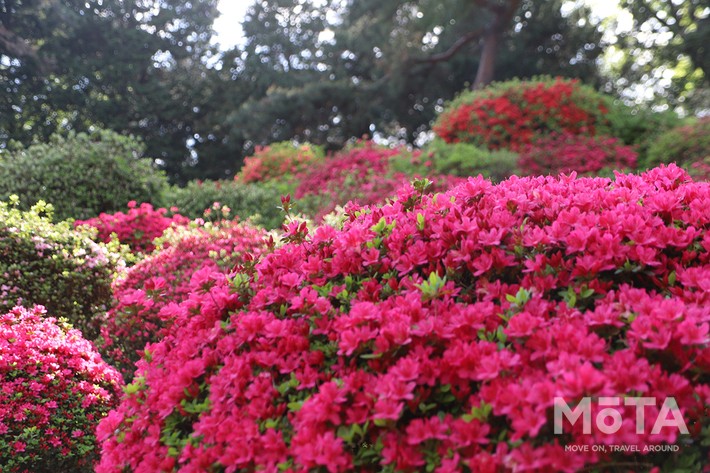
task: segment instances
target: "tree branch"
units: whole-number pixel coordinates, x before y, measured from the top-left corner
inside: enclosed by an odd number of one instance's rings
[[[37,48],[33,46],[7,28],[6,26],[0,23],[0,51],[10,56],[17,58],[28,58],[34,61],[41,70],[47,70],[49,65],[47,62],[42,60],[37,53]]]
[[[430,56],[426,58],[419,59],[414,61],[416,63],[433,63],[445,61],[452,57],[464,46],[474,40],[482,38],[486,32],[485,28],[480,28],[470,32],[456,40],[447,50],[441,53]]]

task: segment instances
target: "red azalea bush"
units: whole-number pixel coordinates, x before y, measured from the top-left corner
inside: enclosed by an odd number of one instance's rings
[[[106,319],[103,323],[97,345],[107,361],[120,370],[127,381],[132,377],[136,362],[146,344],[159,340],[171,327],[176,308],[174,302],[186,299],[190,291],[199,289],[199,279],[195,273],[226,273],[234,270],[236,266],[248,265],[266,249],[265,232],[252,226],[231,221],[223,221],[218,224],[207,224],[190,228],[182,227],[169,230],[159,242],[158,250],[129,269],[112,287],[116,303],[108,312]]]
[[[481,90],[467,91],[455,99],[439,117],[432,130],[447,143],[463,142],[490,149],[509,149],[517,151],[533,141],[537,136],[553,132],[564,132],[573,134],[592,135],[605,126],[605,116],[608,112],[606,101],[603,96],[576,80],[558,78],[530,81],[513,81],[497,83]]]
[[[237,471],[490,472],[613,470],[618,467],[640,472],[662,463],[668,471],[699,471],[708,461],[710,382],[710,184],[691,182],[685,172],[673,165],[638,176],[618,174],[616,180],[560,177],[512,178],[498,185],[474,177],[449,192],[432,196],[404,188],[396,201],[383,207],[352,209],[342,230],[323,225],[309,235],[304,225],[289,226],[288,243],[236,277],[201,272],[188,299],[173,308],[181,328],[151,347],[121,405],[98,426],[103,455],[96,473]],[[637,435],[634,406],[618,406],[624,420],[617,434],[583,433],[581,421],[558,436],[553,433],[553,403],[556,395],[573,404],[585,397],[630,396],[657,397],[658,404],[645,407],[647,426]],[[649,433],[665,397],[674,396],[690,433],[681,435],[674,426]],[[637,445],[639,452],[566,451],[564,445]],[[679,445],[679,452],[645,451],[647,445]]]
[[[396,172],[392,166],[393,160],[414,160],[418,156],[402,148],[390,148],[379,146],[370,141],[360,143],[355,147],[343,151],[328,159],[318,166],[313,167],[298,176],[299,184],[295,191],[295,198],[306,199],[300,202],[306,207],[307,213],[313,214],[318,219],[334,210],[338,205],[343,206],[351,201],[360,205],[383,203],[388,198],[394,196],[398,188],[409,183],[411,176],[402,172]],[[459,180],[454,176],[432,176],[439,189],[445,189]]]
[[[324,156],[323,150],[317,146],[309,144],[303,144],[295,146],[290,142],[281,142],[262,147],[257,147],[253,156],[245,158],[243,167],[235,179],[243,183],[259,182],[283,178],[304,171],[314,164],[321,161]]]
[[[557,174],[561,172],[596,173],[605,169],[621,170],[636,168],[637,153],[630,147],[620,144],[617,139],[605,136],[590,137],[568,134],[553,134],[541,138],[526,146],[520,155],[518,165],[523,174]]]
[[[89,342],[84,339],[78,330],[69,329],[67,325],[45,316],[43,306],[27,309],[18,306],[9,312],[0,316],[0,470],[4,473],[52,473],[61,471],[66,473],[93,472],[93,466],[98,457],[94,430],[96,425],[117,402],[120,396],[122,382],[118,373],[104,362]]]
[[[98,229],[98,238],[102,241],[108,243],[111,239],[111,234],[116,234],[118,241],[129,246],[133,252],[150,253],[155,247],[153,240],[162,235],[165,230],[174,224],[183,225],[189,222],[188,218],[175,213],[170,217],[166,216],[167,208],[154,209],[150,203],[142,203],[139,207],[135,201],[130,201],[128,205],[128,213],[118,212],[112,214],[102,213],[97,217],[86,220],[75,220],[75,226],[87,225]],[[176,208],[172,208],[172,212],[178,211]]]

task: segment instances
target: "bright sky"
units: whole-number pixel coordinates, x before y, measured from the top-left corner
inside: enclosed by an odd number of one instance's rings
[[[241,26],[241,22],[248,8],[255,0],[220,0],[218,8],[221,14],[214,23],[214,28],[217,34],[217,41],[225,51],[240,42],[243,34]]]

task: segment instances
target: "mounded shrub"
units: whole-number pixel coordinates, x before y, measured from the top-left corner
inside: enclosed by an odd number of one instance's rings
[[[143,157],[143,146],[133,138],[120,135],[109,130],[100,130],[92,133],[72,133],[67,136],[53,135],[49,143],[32,145],[26,148],[4,155],[0,160],[0,199],[6,199],[13,194],[18,195],[26,209],[39,200],[52,203],[55,209],[55,217],[59,220],[70,218],[85,219],[97,216],[101,213],[122,210],[130,200],[153,203],[160,200],[160,196],[168,184],[164,175],[155,169],[151,160]]]
[[[578,80],[542,78],[529,81],[516,80],[497,83],[480,90],[464,92],[451,102],[439,116],[433,128],[437,135],[448,143],[468,143],[491,150],[502,149],[519,150],[539,136],[553,132],[589,135],[593,135],[606,127],[605,116],[608,112],[607,99],[589,87],[580,84]]]
[[[199,290],[203,281],[199,274],[223,273],[228,274],[242,266],[250,264],[266,250],[265,232],[249,225],[226,220],[216,224],[194,224],[168,229],[164,237],[157,240],[158,249],[124,273],[114,284],[113,288],[116,304],[109,310],[106,321],[102,324],[101,333],[96,343],[106,360],[119,369],[126,380],[130,380],[135,369],[134,365],[146,345],[160,340],[171,328],[175,311],[175,302],[185,300],[190,292]]]
[[[672,129],[662,134],[649,146],[647,159],[644,164],[649,167],[664,163],[674,162],[688,170],[695,178],[710,180],[710,117],[704,117],[691,124]]]
[[[308,143],[297,145],[291,142],[280,142],[257,148],[253,156],[245,158],[243,167],[235,177],[237,181],[244,183],[260,182],[274,180],[286,182],[296,174],[304,171],[314,164],[323,160],[325,154],[322,148]]]
[[[405,163],[418,160],[417,153],[413,153],[403,148],[390,148],[376,145],[372,141],[360,142],[354,147],[342,151],[327,159],[321,164],[313,167],[298,176],[298,185],[294,194],[297,199],[297,210],[313,216],[318,220],[338,207],[351,202],[361,205],[384,203],[386,199],[394,196],[398,188],[408,183],[411,179],[410,169],[405,172],[398,171],[393,162]],[[431,177],[439,190],[445,188],[457,181],[451,176],[441,176],[428,172],[425,177]]]
[[[635,108],[620,104],[615,104],[610,107],[607,117],[609,124],[609,135],[619,139],[623,144],[632,146],[638,154],[638,162],[644,162],[646,158],[650,144],[657,138],[659,134],[679,125],[681,121],[673,111],[655,112],[646,108]]]
[[[268,229],[280,228],[283,221],[283,213],[278,209],[281,193],[278,188],[270,183],[244,184],[231,180],[219,181],[191,181],[184,187],[171,187],[166,194],[162,205],[168,207],[176,207],[179,213],[191,219],[206,217],[204,211],[209,210],[209,220],[230,219],[234,214],[243,220],[250,218],[256,223]],[[216,201],[219,208],[226,206],[228,211],[222,212],[215,212],[213,207]]]
[[[395,170],[410,175],[423,175],[436,174],[466,177],[481,175],[495,181],[499,181],[516,174],[517,168],[518,154],[507,150],[489,150],[466,143],[449,143],[437,138],[427,145],[419,156],[399,158],[394,156],[392,165]]]
[[[118,373],[104,362],[91,344],[82,337],[81,333],[52,318],[46,317],[42,306],[31,309],[17,307],[0,316],[0,470],[4,473],[91,473],[98,456],[95,433],[95,426],[120,399],[122,381]]]
[[[28,211],[19,210],[17,197],[13,196],[10,203],[0,202],[0,313],[6,312],[16,305],[44,305],[51,314],[61,314],[76,328],[82,331],[88,340],[97,335],[97,326],[112,302],[111,283],[115,272],[122,262],[117,254],[110,252],[106,246],[93,242],[94,232],[87,229],[74,229],[70,222],[65,221],[53,224],[51,207],[41,201]]]
[[[97,217],[86,220],[78,220],[73,223],[77,227],[83,225],[96,228],[98,232],[98,239],[106,243],[112,241],[112,234],[122,244],[127,245],[134,253],[148,253],[155,250],[154,239],[161,236],[166,229],[173,225],[186,225],[190,220],[178,214],[167,217],[168,210],[164,208],[154,209],[150,203],[142,203],[138,206],[137,201],[129,201],[127,213],[117,212],[112,214],[102,213]],[[177,207],[170,210],[176,211]]]
[[[174,309],[182,328],[151,347],[121,405],[98,426],[103,455],[97,473],[165,471],[349,471],[396,472],[609,471],[619,467],[644,472],[659,464],[669,471],[699,471],[708,461],[710,382],[710,236],[710,185],[691,182],[687,174],[673,165],[638,176],[618,174],[615,182],[602,178],[512,178],[496,186],[481,178],[471,179],[447,193],[430,196],[413,189],[401,190],[395,203],[379,208],[352,209],[342,229],[322,225],[309,236],[304,226],[292,226],[285,237],[291,242],[264,257],[253,269],[232,277],[201,274],[200,288]],[[623,422],[616,434],[582,433],[582,421],[555,436],[552,415],[555,395],[573,404],[584,397],[653,396],[660,401],[645,408],[644,434],[636,434],[635,407],[618,406]],[[673,396],[690,431],[686,436],[671,426],[650,434],[662,400]],[[636,445],[640,451],[566,451],[564,445]],[[679,445],[679,451],[645,451],[647,445]]]
[[[568,173],[573,171],[582,174],[594,174],[604,170],[621,170],[635,169],[637,154],[631,147],[623,145],[615,138],[604,136],[589,137],[566,134],[553,134],[541,138],[529,145],[521,152],[519,160],[519,168],[523,174],[533,175],[538,174],[558,174],[562,172]]]

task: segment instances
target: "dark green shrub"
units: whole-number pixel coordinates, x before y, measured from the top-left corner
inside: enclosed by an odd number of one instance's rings
[[[662,163],[668,163],[673,162],[685,168],[697,178],[706,179],[710,178],[710,116],[698,120],[691,124],[674,128],[660,135],[649,147],[645,167],[652,167]]]
[[[274,185],[264,183],[258,184],[244,184],[229,180],[221,181],[192,181],[185,187],[171,187],[165,194],[163,206],[168,207],[177,207],[179,213],[192,219],[203,217],[206,209],[214,209],[213,204],[218,201],[219,207],[227,206],[231,212],[225,212],[225,217],[238,215],[243,221],[252,216],[254,222],[268,229],[280,228],[284,217],[278,207],[280,203],[280,193],[278,188]],[[212,211],[214,216],[219,212]]]
[[[438,138],[433,141],[423,150],[422,154],[413,160],[409,159],[399,159],[399,156],[394,157],[392,163],[394,169],[409,175],[427,175],[432,173],[459,176],[464,177],[482,175],[495,181],[500,181],[516,173],[517,167],[518,154],[507,150],[487,150],[468,143],[448,143]]]
[[[102,212],[111,212],[121,210],[131,201],[155,203],[167,185],[164,175],[153,167],[151,160],[142,157],[143,146],[132,137],[126,137],[107,130],[99,130],[90,134],[82,133],[65,136],[53,135],[49,143],[37,144],[3,155],[0,161],[0,199],[5,199],[14,194],[18,195],[25,210],[40,199],[53,204],[57,221],[69,218],[87,219],[98,215]]]
[[[100,318],[104,316],[111,302],[111,283],[116,269],[120,262],[117,255],[109,251],[106,245],[94,243],[91,239],[92,235],[88,229],[74,229],[70,222],[65,221],[53,224],[51,220],[52,207],[40,202],[27,211],[19,210],[17,197],[13,196],[10,204],[0,201],[0,313],[7,312],[16,305],[32,306],[36,304],[45,306],[49,313],[64,317],[88,339],[92,339],[97,335]]]
[[[635,108],[620,104],[615,104],[610,107],[607,117],[610,129],[610,135],[619,139],[626,145],[633,146],[639,157],[640,162],[645,161],[649,146],[658,135],[662,132],[679,125],[681,121],[674,112],[657,112],[644,108]]]

